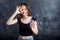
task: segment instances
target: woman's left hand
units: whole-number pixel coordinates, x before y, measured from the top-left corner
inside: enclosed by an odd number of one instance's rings
[[[37,22],[33,20],[30,24],[30,27],[34,34],[37,35],[38,35],[38,33]]]
[[[33,20],[32,21],[30,24],[30,27],[33,28],[35,24]]]

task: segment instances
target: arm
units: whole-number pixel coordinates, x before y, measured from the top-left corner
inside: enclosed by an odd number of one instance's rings
[[[32,30],[35,35],[38,35],[38,30],[37,25],[37,21],[33,21],[30,25],[31,30]]]
[[[7,25],[11,25],[17,23],[17,18],[14,19],[15,16],[21,12],[17,11],[19,10],[19,7],[17,7],[15,12],[13,14],[7,21],[6,23]]]

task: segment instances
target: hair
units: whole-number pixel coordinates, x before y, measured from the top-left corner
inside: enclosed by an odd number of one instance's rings
[[[28,10],[28,16],[31,16],[30,12],[30,8],[29,5],[25,3],[21,3],[20,6],[25,5],[27,10]],[[22,15],[19,16],[24,17]]]

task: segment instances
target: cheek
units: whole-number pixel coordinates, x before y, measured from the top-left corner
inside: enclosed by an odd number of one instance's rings
[[[28,10],[25,11],[28,12]]]

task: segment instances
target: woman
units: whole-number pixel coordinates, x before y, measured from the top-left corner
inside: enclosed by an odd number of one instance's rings
[[[30,15],[30,11],[29,6],[25,3],[21,3],[19,7],[16,8],[16,10],[11,17],[7,20],[6,24],[9,25],[14,25],[12,24],[18,23],[19,25],[19,35],[18,40],[27,40],[25,39],[30,40],[34,40],[32,35],[34,35],[32,34],[38,35],[38,31],[36,18],[35,18]],[[20,16],[15,18],[15,17],[18,13]]]

